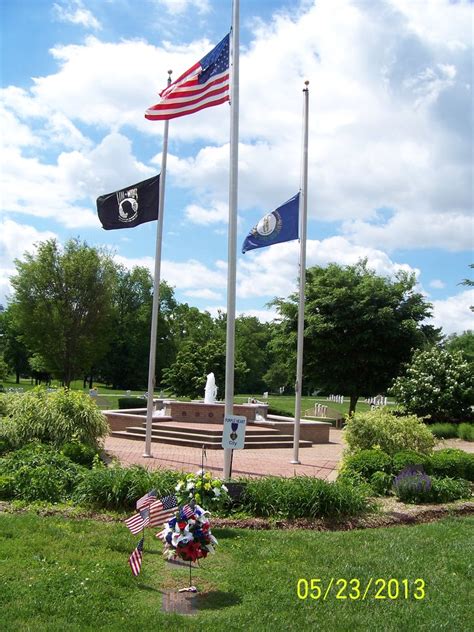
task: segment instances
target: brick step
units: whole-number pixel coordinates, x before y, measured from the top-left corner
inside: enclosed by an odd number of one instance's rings
[[[156,428],[152,430],[152,436],[167,438],[175,437],[178,438],[190,438],[194,440],[207,441],[211,443],[220,443],[222,436],[222,429],[220,432],[214,431],[207,433],[203,430],[202,431],[191,429],[168,429]],[[265,441],[270,442],[283,440],[287,441],[293,438],[289,435],[284,435],[277,431],[261,429],[246,434],[244,442],[249,443]],[[139,434],[145,437],[146,427],[128,427],[126,432],[130,433]]]
[[[151,438],[152,442],[182,446],[202,448],[203,444],[206,449],[222,449],[221,443],[205,437],[194,438],[189,434],[184,433],[181,437],[173,436],[163,436],[153,431]],[[283,448],[289,448],[293,447],[293,438],[285,435],[279,435],[279,437],[272,441],[268,441],[268,437],[265,437],[261,440],[254,443],[248,442],[246,436],[246,449],[260,449]],[[126,431],[116,431],[112,432],[112,436],[125,439],[144,441],[144,432],[136,432],[137,428]],[[313,446],[311,442],[300,440],[299,444],[300,448]]]
[[[178,425],[165,424],[165,425],[152,423],[152,432],[156,432],[165,434],[174,433],[180,434],[187,433],[209,437],[216,437],[220,439],[222,435],[222,425],[216,428],[198,428],[191,426],[185,427]],[[246,427],[246,437],[250,437],[255,435],[262,436],[272,436],[281,437],[281,433],[277,430],[273,428],[268,428],[254,427],[256,428]],[[133,426],[134,430],[141,432],[146,430],[146,423],[143,423],[143,426]]]

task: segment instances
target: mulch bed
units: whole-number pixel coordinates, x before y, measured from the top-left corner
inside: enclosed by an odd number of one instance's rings
[[[377,528],[401,525],[410,525],[430,522],[451,516],[464,516],[474,514],[474,501],[465,501],[439,505],[432,504],[418,505],[409,505],[401,503],[392,498],[378,499],[379,507],[378,512],[356,517],[341,519],[302,519],[248,518],[212,518],[213,528],[235,528],[259,530],[282,529],[305,529],[319,531],[347,531],[355,529]],[[60,507],[36,508],[17,508],[7,502],[0,502],[0,513],[21,513],[33,511],[42,516],[60,515],[70,519],[91,519],[103,522],[120,522],[125,519],[116,515],[103,514],[91,511]]]

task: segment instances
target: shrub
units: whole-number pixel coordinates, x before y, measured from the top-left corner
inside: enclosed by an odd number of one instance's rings
[[[398,499],[406,503],[419,503],[428,502],[430,497],[431,483],[430,477],[421,469],[417,469],[412,467],[407,467],[393,480],[393,490]]]
[[[357,413],[348,419],[345,429],[345,438],[351,452],[378,447],[389,455],[404,450],[411,450],[424,454],[430,454],[436,442],[435,438],[422,421],[415,416],[396,416],[384,408],[380,408],[362,413]]]
[[[434,347],[428,350],[416,350],[404,376],[398,377],[394,382],[390,392],[403,407],[407,413],[430,418],[435,421],[448,421],[452,419],[469,419],[472,415],[471,406],[474,402],[474,393],[471,368],[460,351],[451,352]]]
[[[473,442],[474,440],[474,424],[464,423],[463,423],[459,425],[458,430],[458,434],[459,438],[464,439],[462,440]]]
[[[127,409],[138,408],[142,408],[147,406],[147,402],[146,398],[142,397],[119,397],[118,400],[118,405],[120,410]]]
[[[311,477],[299,476],[290,478],[270,477],[248,480],[242,499],[243,509],[256,516],[295,518],[334,517],[354,515],[367,511],[370,507],[369,497],[370,491],[368,486],[355,486],[346,481],[329,482]]]
[[[81,443],[77,441],[72,441],[63,445],[60,451],[73,462],[90,468],[92,465],[97,452],[93,447]]]
[[[6,405],[8,418],[3,419],[3,433],[14,447],[21,447],[34,439],[60,447],[66,443],[75,440],[92,447],[97,447],[98,440],[107,435],[109,429],[108,424],[104,416],[89,396],[81,392],[62,389],[49,393],[43,388],[37,388],[26,393],[10,394],[6,396]]]
[[[431,502],[438,502],[443,503],[461,499],[467,499],[471,497],[472,493],[470,484],[467,480],[459,479],[455,480],[447,477],[442,478],[432,477]]]
[[[444,439],[453,438],[458,436],[458,427],[456,424],[444,423],[431,424],[433,425],[428,426],[433,435],[439,439]]]
[[[426,465],[429,459],[430,458],[425,455],[420,454],[412,450],[404,450],[396,453],[392,458],[392,470],[395,475],[400,473],[401,471],[410,466],[420,468],[426,469]]]
[[[376,495],[384,496],[388,495],[392,488],[393,484],[393,475],[387,473],[382,471],[374,472],[370,478],[370,485]]]
[[[361,475],[364,479],[369,480],[373,473],[380,471],[390,472],[391,468],[392,462],[390,457],[386,453],[379,449],[365,449],[359,451],[354,454],[347,456],[344,460],[342,470],[349,472],[355,472]]]
[[[230,500],[227,487],[223,484],[221,480],[213,477],[210,472],[200,472],[196,474],[181,475],[180,479],[175,488],[175,494],[180,505],[183,505],[194,499],[196,503],[203,506],[203,508],[210,510],[214,507],[222,507],[228,505]]]
[[[474,480],[474,454],[469,454],[461,450],[449,448],[444,450],[435,451],[427,463],[427,470],[434,475],[442,477],[461,478],[472,481]]]
[[[156,470],[151,472],[140,466],[135,466],[130,468],[114,467],[98,467],[87,471],[75,490],[73,498],[78,503],[98,508],[115,509],[128,509],[135,508],[136,502],[139,498],[152,489],[156,490],[158,498],[172,494],[180,476],[179,472],[164,470]]]
[[[82,469],[65,456],[51,447],[37,443],[33,443],[13,452],[0,459],[0,497],[11,499],[18,499],[30,501],[41,500],[52,502],[57,502],[68,498],[82,474]]]

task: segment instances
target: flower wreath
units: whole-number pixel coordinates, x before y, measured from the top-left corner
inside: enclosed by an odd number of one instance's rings
[[[164,542],[164,550],[163,555],[168,559],[179,558],[186,561],[194,562],[199,559],[207,557],[208,553],[215,553],[214,547],[219,543],[210,531],[209,512],[203,509],[192,500],[188,505],[180,507],[177,515],[169,520],[164,529],[156,535]]]

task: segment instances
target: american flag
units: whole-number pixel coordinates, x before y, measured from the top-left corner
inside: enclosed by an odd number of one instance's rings
[[[194,513],[194,509],[189,505],[185,505],[182,509],[181,511],[182,513],[186,518],[190,518]]]
[[[151,106],[145,113],[145,118],[152,120],[166,120],[194,113],[202,109],[223,103],[229,100],[229,43],[230,37],[228,33],[217,46],[203,58],[168,86],[160,93],[161,101],[156,105]]]
[[[155,490],[151,490],[137,501],[136,505],[136,509],[139,510],[145,507],[147,507],[151,504],[156,500],[157,494]]]
[[[144,538],[142,537],[134,551],[132,553],[129,559],[129,564],[131,568],[133,575],[136,576],[140,573],[142,563]]]
[[[136,514],[125,521],[126,526],[130,529],[131,533],[135,535],[144,529],[150,522],[150,511],[148,507],[142,509]]]
[[[150,513],[149,522],[150,527],[160,525],[169,520],[173,516],[177,509],[178,504],[177,499],[174,495],[170,495],[154,502],[149,508]]]

